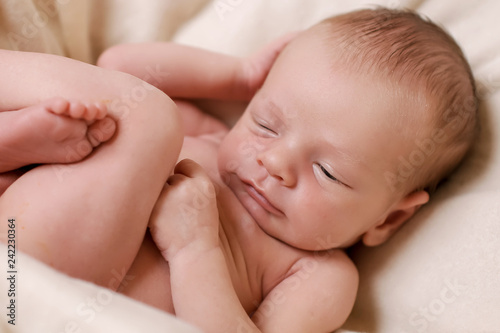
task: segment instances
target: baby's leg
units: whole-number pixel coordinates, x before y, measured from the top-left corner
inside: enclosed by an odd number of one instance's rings
[[[148,231],[140,249],[131,267],[127,273],[127,277],[123,281],[119,289],[119,292],[149,305],[153,306],[170,313],[175,314],[171,292],[170,279],[170,272],[168,263],[164,258],[153,241]]]
[[[153,87],[129,75],[99,68],[64,58],[47,55],[28,53],[17,53],[0,50],[0,88],[5,97],[0,102],[0,109],[19,109],[54,96],[63,96],[71,100],[92,101],[105,101],[109,106],[109,116],[116,122],[117,130],[113,138],[99,147],[85,160],[71,165],[43,165],[27,172],[12,185],[0,198],[0,229],[4,243],[7,235],[7,220],[13,218],[16,222],[16,235],[20,249],[58,269],[71,275],[113,288],[117,288],[117,275],[124,275],[130,266],[142,242],[150,214],[166,180],[175,165],[182,142],[180,122],[174,103],[165,95]]]
[[[61,98],[52,98],[39,104],[15,111],[0,112],[0,172],[10,171],[31,164],[54,163],[70,163],[78,161],[85,157],[99,144],[111,138],[115,130],[114,123],[110,118],[103,120],[107,113],[106,105],[101,102],[91,103],[83,103],[78,101],[70,102]]]
[[[7,188],[25,173],[30,170],[37,166],[35,165],[31,165],[23,167],[10,171],[0,174],[0,197],[7,189]]]

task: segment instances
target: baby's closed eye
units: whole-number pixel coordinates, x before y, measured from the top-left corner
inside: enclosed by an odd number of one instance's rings
[[[333,173],[334,172],[329,171],[328,168],[319,163],[315,163],[315,167],[320,171],[322,175],[328,179],[328,181],[336,182],[337,183],[341,185],[348,186],[342,182],[335,177]]]

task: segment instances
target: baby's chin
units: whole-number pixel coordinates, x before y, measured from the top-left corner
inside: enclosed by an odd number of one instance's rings
[[[275,238],[290,246],[301,250],[310,252],[327,253],[336,250],[344,250],[358,243],[361,239],[363,235],[349,235],[341,236],[333,231],[320,235],[312,235],[308,238],[292,237],[288,237],[285,235],[276,235]]]

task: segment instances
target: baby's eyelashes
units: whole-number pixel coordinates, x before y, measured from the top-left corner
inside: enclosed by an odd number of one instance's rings
[[[346,185],[335,177],[327,168],[322,165],[318,163],[316,163],[317,168],[319,168],[319,169],[324,177],[325,177],[330,181],[335,182],[341,185],[348,186]]]
[[[321,165],[319,165],[323,173],[329,178],[335,181],[339,181],[331,174]]]
[[[264,125],[259,123],[258,125],[264,129],[271,132],[275,134],[278,134],[270,128]]]
[[[266,135],[275,136],[279,135],[277,134],[279,133],[275,130],[274,129],[275,127],[268,122],[261,119],[258,119],[254,117],[253,122],[254,120],[254,124],[258,127],[259,131],[260,132]]]

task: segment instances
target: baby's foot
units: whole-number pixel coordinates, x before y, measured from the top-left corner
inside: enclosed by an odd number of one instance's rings
[[[41,163],[69,163],[76,162],[86,157],[92,152],[93,148],[110,139],[114,134],[116,127],[115,121],[108,116],[105,104],[101,103],[86,103],[69,101],[61,98],[52,98],[39,104],[17,111],[13,115],[20,117],[16,123],[16,140],[10,146],[8,160],[12,161],[11,169],[30,164]]]
[[[54,98],[46,101],[46,110],[58,115],[68,116],[75,120],[81,121],[84,120],[87,128],[84,133],[81,130],[80,138],[77,137],[76,140],[84,140],[78,142],[76,146],[84,146],[90,143],[89,152],[100,144],[109,140],[114,134],[116,127],[114,120],[107,116],[107,108],[105,104],[101,102],[92,103],[72,102],[59,98]],[[70,137],[76,134],[67,127],[63,127],[59,139],[66,140],[71,139]],[[85,134],[83,138],[81,134]]]

